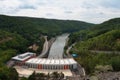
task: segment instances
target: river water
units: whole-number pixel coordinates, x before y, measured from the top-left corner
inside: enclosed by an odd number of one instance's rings
[[[56,59],[63,58],[64,48],[66,41],[67,37],[68,39],[69,34],[64,34],[59,36],[58,36],[55,41],[52,45],[49,53],[48,58]]]

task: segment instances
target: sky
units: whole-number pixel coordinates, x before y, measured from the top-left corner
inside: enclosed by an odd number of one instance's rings
[[[71,20],[77,20],[84,21],[92,23],[102,23],[102,22],[112,18],[120,17],[120,0],[0,0],[0,14],[15,16],[26,16],[30,17],[45,18],[54,19]]]

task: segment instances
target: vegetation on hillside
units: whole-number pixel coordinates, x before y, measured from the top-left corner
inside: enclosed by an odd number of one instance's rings
[[[7,30],[11,32],[15,32],[30,40],[31,42],[31,43],[36,40],[38,39],[38,38],[41,34],[45,34],[49,36],[55,36],[62,33],[71,32],[77,31],[83,29],[85,29],[93,25],[94,24],[78,21],[62,20],[46,19],[41,18],[37,18],[21,17],[16,17],[8,16],[0,15],[0,29],[2,29]]]
[[[81,30],[77,32],[72,33],[69,37],[70,37],[69,44],[70,45],[75,42],[78,41],[82,41],[80,40],[84,41],[94,37],[96,37],[109,31],[114,30],[119,30],[120,28],[120,18],[114,18],[116,19],[112,19],[104,22],[100,24],[94,25],[96,26],[91,27],[86,30]]]
[[[87,51],[82,51],[78,52],[79,56],[80,57],[75,58],[80,64],[83,68],[84,67],[87,74],[91,74],[96,72],[96,67],[99,66],[104,66],[109,65],[110,66],[110,70],[109,68],[105,69],[101,69],[101,72],[108,71],[120,71],[120,63],[119,65],[120,59],[120,55],[118,54],[110,53],[112,54],[98,53],[100,54],[94,53],[93,53],[89,51],[85,50]]]
[[[85,41],[81,41],[76,44],[75,48],[79,49],[80,50],[84,49],[91,50],[95,50],[110,51],[120,51],[120,30],[112,30],[110,31],[95,37],[89,39]]]
[[[17,69],[11,68],[8,69],[7,67],[4,67],[2,70],[0,67],[0,80],[18,80],[19,79],[18,74],[16,70]],[[11,72],[12,72],[12,73],[11,74]]]
[[[1,55],[0,60],[1,63],[5,62],[11,58],[12,56],[16,55],[17,51],[19,53],[26,51],[27,45],[28,45],[28,41],[21,36],[17,34],[13,33],[12,33],[5,31],[0,30],[0,57]]]
[[[15,55],[25,51],[27,47],[28,43],[28,41],[22,37],[22,36],[18,34],[12,33],[6,31],[0,30],[0,80],[18,80],[18,76],[16,70],[11,68],[8,69],[5,64],[7,61],[11,59],[11,57],[15,56]],[[12,75],[11,73],[12,71]]]
[[[76,42],[76,45],[72,48],[71,53],[76,53],[80,56],[76,58],[76,59],[85,69],[88,74],[95,72],[96,69],[95,68],[100,65],[101,66],[108,65],[112,67],[113,69],[113,71],[120,71],[120,63],[119,65],[120,59],[120,54],[116,54],[112,53],[111,54],[103,53],[92,53],[91,50],[104,51],[120,51],[120,29],[119,31],[120,27],[120,18],[115,18],[117,19],[112,19],[101,24],[99,24],[89,29],[85,30],[84,30],[77,32],[74,33],[69,36],[70,38],[68,43],[69,43],[70,46],[71,44]]]

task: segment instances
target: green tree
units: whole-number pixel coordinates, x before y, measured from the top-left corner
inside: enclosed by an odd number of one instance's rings
[[[18,80],[19,77],[17,72],[15,68],[10,68],[9,79],[10,80]],[[12,72],[12,73],[11,74],[11,72]]]
[[[29,76],[28,80],[36,80],[36,76],[34,75],[36,75],[35,70],[32,75]]]

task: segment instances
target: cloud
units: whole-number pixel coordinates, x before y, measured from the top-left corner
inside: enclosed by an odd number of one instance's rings
[[[107,8],[116,8],[120,9],[120,4],[119,6],[120,2],[119,0],[104,0],[104,2],[101,2],[101,5]]]
[[[28,6],[24,5],[19,7],[21,9],[35,9],[37,8],[31,5],[26,5]]]
[[[13,0],[9,1],[10,0],[1,0],[0,3],[0,13],[6,13],[4,14],[11,13],[17,11],[17,9],[19,6],[20,4],[21,6],[21,2],[17,0]]]
[[[80,20],[95,23],[100,23],[108,19],[116,17],[120,17],[120,0],[10,0],[0,0],[0,14],[4,14],[16,16],[28,16],[32,17],[47,18],[61,19],[68,20],[66,19],[73,20]]]
[[[65,13],[70,14],[74,13],[71,11],[65,11]]]

